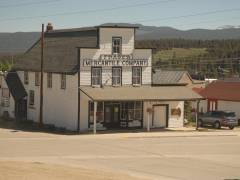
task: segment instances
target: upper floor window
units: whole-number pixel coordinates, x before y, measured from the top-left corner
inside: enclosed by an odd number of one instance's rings
[[[52,88],[52,73],[47,73],[47,86],[48,88]]]
[[[142,75],[142,68],[140,67],[133,67],[132,70],[132,84],[135,85],[141,85]]]
[[[61,74],[61,89],[66,89],[66,74]]]
[[[24,71],[24,84],[28,84],[29,83],[29,79],[28,72],[26,71]]]
[[[100,86],[101,85],[102,77],[102,71],[101,67],[93,67],[92,70],[91,74],[91,78],[92,86]]]
[[[112,40],[112,54],[121,54],[122,52],[121,53],[122,49],[122,38],[120,37],[113,37]]]
[[[35,72],[35,86],[39,86],[40,84],[40,73],[39,72]]]
[[[112,70],[112,85],[115,86],[120,86],[122,82],[121,83],[122,79],[122,75],[121,68],[119,67],[113,67]]]
[[[31,90],[29,92],[29,105],[32,106],[34,105],[34,98],[35,94],[34,96],[34,92],[35,91]]]

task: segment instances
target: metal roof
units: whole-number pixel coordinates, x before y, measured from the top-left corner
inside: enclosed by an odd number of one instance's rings
[[[139,25],[135,24],[123,23],[104,23],[106,24],[102,24],[98,26],[94,26],[100,28],[102,27],[103,28],[139,28]]]
[[[15,101],[17,101],[21,99],[22,98],[27,96],[27,92],[26,92],[20,79],[16,72],[12,71],[10,72],[6,75],[6,82],[13,97]]]
[[[220,100],[227,101],[233,101],[240,102],[240,81],[238,82],[233,82],[219,81],[215,81],[211,83],[204,89],[198,91],[199,94],[208,99]]]
[[[130,86],[125,86],[117,87],[107,86],[103,88],[96,88],[88,86],[82,86],[81,85],[80,90],[91,99],[95,101],[119,101],[140,100],[155,100],[168,101],[189,100],[198,100],[203,99],[201,96],[194,92],[190,89],[184,86],[157,86],[159,87],[145,86],[136,87]]]
[[[187,71],[174,71],[166,70],[156,69],[156,71],[155,69],[153,73],[152,84],[155,85],[159,85],[164,84],[162,85],[171,84],[177,84],[181,83],[179,82],[183,76],[183,75],[187,73]]]
[[[69,31],[58,31],[58,30],[47,32],[45,33],[44,48],[44,71],[46,72],[65,73],[72,74],[76,73],[79,67],[78,53],[77,48],[80,47],[88,47],[92,48],[97,47],[98,39],[98,32],[96,28],[90,29],[84,29],[86,30],[81,29],[77,29]],[[25,54],[18,59],[17,63],[13,66],[13,70],[34,71],[40,71],[41,53],[41,43],[39,39]]]

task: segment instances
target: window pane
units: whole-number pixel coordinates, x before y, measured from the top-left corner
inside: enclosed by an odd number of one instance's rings
[[[121,77],[122,79],[121,74],[121,68],[113,68],[112,73],[112,84],[115,85],[120,85],[121,83]]]
[[[31,90],[29,92],[29,105],[34,105],[34,92],[35,91]]]
[[[38,86],[40,85],[40,77],[39,72],[35,72],[35,85]]]
[[[61,74],[61,89],[66,89],[66,75],[65,74]]]
[[[141,84],[141,67],[133,67],[132,75],[133,77],[132,76],[133,82],[131,83],[136,84]]]
[[[135,110],[135,120],[141,120],[142,118],[142,110]]]
[[[113,38],[112,45],[112,50],[114,54],[118,54],[121,53],[121,46],[122,46],[121,42],[121,38]]]
[[[28,84],[28,72],[24,71],[24,83],[27,84]]]
[[[102,76],[101,72],[101,68],[92,68],[92,85],[100,85],[101,83],[101,76]]]

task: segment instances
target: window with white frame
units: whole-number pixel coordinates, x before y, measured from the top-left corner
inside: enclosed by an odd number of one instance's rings
[[[61,74],[61,89],[66,89],[66,74]]]
[[[120,86],[122,82],[121,83],[122,79],[122,71],[121,67],[113,67],[112,70],[112,85],[115,86]]]
[[[47,73],[47,86],[48,88],[52,88],[52,73]]]
[[[39,72],[35,72],[35,86],[40,86],[40,73]]]
[[[92,86],[100,86],[101,85],[102,77],[102,71],[101,67],[93,67],[92,69],[91,76],[92,80],[91,78]]]
[[[1,102],[3,107],[9,107],[10,103],[10,92],[8,88],[2,88],[2,102]]]
[[[26,71],[24,71],[24,84],[28,85],[27,84],[29,83],[29,79],[28,72]]]
[[[33,90],[29,90],[29,106],[34,106],[35,97],[34,92]]]
[[[122,52],[122,38],[120,37],[113,37],[112,40],[112,54],[121,54]]]
[[[142,102],[140,101],[131,101],[133,102],[128,102],[127,107],[128,105],[128,119],[131,120],[142,120]]]
[[[132,70],[132,84],[135,85],[140,85],[141,84],[142,74],[142,68],[140,67],[133,67]]]

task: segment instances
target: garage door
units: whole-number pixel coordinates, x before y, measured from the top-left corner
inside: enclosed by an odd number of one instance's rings
[[[167,125],[167,106],[154,106],[154,112],[153,123],[153,127],[166,127]]]

